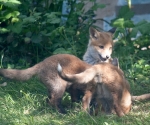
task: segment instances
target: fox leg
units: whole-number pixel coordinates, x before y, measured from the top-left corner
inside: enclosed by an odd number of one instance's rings
[[[102,108],[102,105],[99,99],[98,100],[97,98],[96,103],[95,109],[93,115],[96,115],[97,116],[99,112]]]
[[[81,90],[77,89],[73,89],[71,93],[71,98],[72,102],[77,102],[81,101],[81,97],[83,94],[83,92]]]
[[[118,99],[118,94],[116,93],[114,93],[112,94],[113,98],[113,103],[114,109],[118,116],[120,117],[125,115],[122,110],[119,104],[120,103]]]
[[[107,114],[111,114],[112,112],[112,108],[111,103],[112,103],[109,99],[105,98],[100,98],[99,100],[98,98],[96,102],[97,104],[95,108],[95,115],[98,115],[98,112],[101,111],[106,113]]]
[[[62,97],[64,93],[64,91],[59,91],[57,92],[53,91],[49,91],[49,95],[48,102],[51,106],[57,109],[59,113],[65,114],[66,112],[63,107],[62,104]]]
[[[80,96],[83,95],[83,92],[72,85],[72,87],[71,85],[67,91],[70,95],[71,97],[71,101],[73,102],[77,102],[81,101],[81,100]]]
[[[93,93],[89,90],[87,91],[86,91],[82,99],[82,105],[84,110],[89,112],[90,110],[89,111],[90,107],[90,103],[92,98]]]

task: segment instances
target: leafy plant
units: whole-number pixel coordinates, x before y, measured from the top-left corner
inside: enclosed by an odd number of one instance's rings
[[[5,27],[5,26],[14,24],[15,23],[19,21],[18,15],[19,17],[20,13],[18,10],[18,7],[21,3],[17,0],[10,0],[12,1],[6,0],[1,0],[0,3],[0,21],[1,25],[0,29],[0,33],[5,33],[10,31],[10,28],[9,27]]]
[[[20,2],[16,0],[12,0],[11,2],[7,1],[8,2],[1,2],[2,7],[3,11],[1,13],[2,16],[1,21],[4,25],[2,29],[3,33],[0,37],[0,47],[3,51],[5,55],[3,61],[6,61],[10,63],[19,63],[20,58],[24,59],[27,63],[33,64],[38,62],[42,60],[46,57],[53,54],[62,53],[68,53],[73,54],[81,58],[84,52],[87,45],[88,39],[88,32],[87,32],[89,28],[94,22],[92,18],[94,15],[94,11],[99,8],[103,8],[106,6],[102,4],[96,4],[95,1],[93,5],[88,12],[84,13],[83,6],[84,8],[84,1],[77,2],[77,1],[68,0],[68,6],[70,7],[68,15],[62,15],[62,8],[63,0],[54,1],[42,0],[38,1],[38,0],[29,1],[31,0],[20,0]],[[62,16],[67,18],[66,22],[62,23]],[[4,12],[8,12],[6,16]]]
[[[149,35],[150,33],[150,29],[149,31],[150,26],[150,22],[143,20],[136,24],[134,24],[134,23],[131,19],[134,15],[133,11],[127,6],[123,6],[120,10],[118,15],[116,19],[112,20],[111,24],[112,26],[117,28],[114,36],[116,37],[114,38],[118,37],[119,34],[123,37],[127,39],[128,42],[129,40],[130,42],[131,38],[136,38],[139,32],[140,33],[142,34],[140,35]]]

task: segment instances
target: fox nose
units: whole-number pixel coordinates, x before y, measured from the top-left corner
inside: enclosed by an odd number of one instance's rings
[[[108,59],[109,57],[107,54],[106,58]]]

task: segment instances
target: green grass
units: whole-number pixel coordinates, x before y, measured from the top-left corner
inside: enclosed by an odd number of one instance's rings
[[[64,104],[66,109],[69,112],[65,115],[62,115],[58,113],[58,112],[54,110],[48,105],[47,104],[45,100],[47,97],[46,88],[35,79],[33,79],[27,82],[9,82],[7,86],[5,87],[1,87],[0,90],[0,125],[133,125],[144,125],[149,125],[150,119],[150,103],[149,101],[141,102],[135,102],[133,105],[131,112],[127,115],[121,118],[120,118],[115,115],[108,115],[102,114],[102,113],[97,116],[91,116],[81,111],[81,104],[75,104],[72,109],[70,105],[71,104]],[[63,101],[67,100],[68,96],[65,96]]]
[[[132,109],[129,114],[125,116],[120,118],[115,115],[106,115],[101,113],[97,116],[91,116],[83,112],[82,111],[81,104],[75,104],[71,108],[70,98],[66,93],[64,97],[63,102],[64,106],[68,113],[65,115],[60,114],[51,107],[46,103],[47,91],[43,84],[42,84],[35,78],[34,78],[26,82],[15,82],[9,81],[7,86],[3,87],[0,87],[0,125],[149,125],[150,121],[150,101],[134,102]],[[117,57],[119,57],[120,66],[125,73],[126,77],[129,81],[131,88],[131,92],[133,95],[137,95],[146,93],[150,93],[150,50],[142,51],[138,51],[134,49],[128,47],[122,46],[124,47],[118,45],[114,54]],[[2,84],[2,80],[0,80],[1,82]]]

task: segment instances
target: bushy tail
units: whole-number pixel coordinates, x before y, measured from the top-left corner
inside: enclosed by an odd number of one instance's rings
[[[57,68],[58,72],[58,73],[62,79],[63,79],[70,82],[82,84],[85,84],[91,81],[92,80],[94,80],[92,79],[96,76],[96,72],[94,68],[95,67],[92,67],[88,69],[81,73],[77,74],[66,74],[64,73],[62,68],[60,64],[59,63]]]
[[[39,69],[38,65],[36,65],[32,67],[24,70],[10,69],[0,69],[0,76],[10,79],[19,80],[20,81],[24,81],[29,79],[34,75],[38,73],[38,69]]]
[[[146,100],[150,99],[150,93],[146,94],[145,94],[137,96],[132,96],[132,101],[137,101]]]

